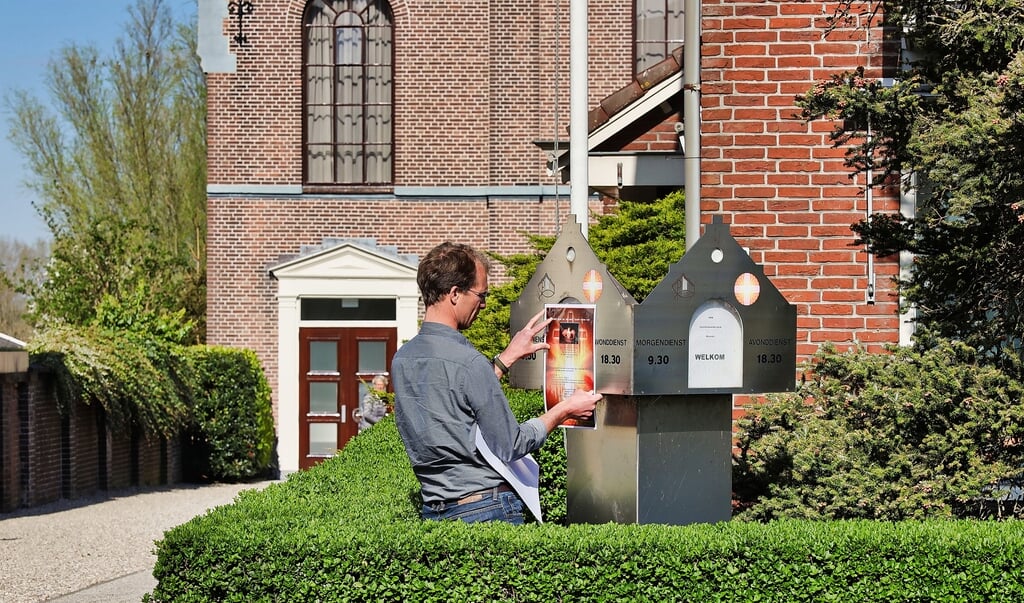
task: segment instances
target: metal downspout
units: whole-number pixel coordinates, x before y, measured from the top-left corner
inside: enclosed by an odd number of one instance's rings
[[[570,0],[570,175],[570,209],[581,226],[583,236],[587,238],[589,217],[588,125],[588,0]]]

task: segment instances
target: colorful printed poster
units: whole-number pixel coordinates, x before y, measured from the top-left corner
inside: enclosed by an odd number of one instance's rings
[[[552,319],[546,331],[546,342],[550,346],[546,354],[544,384],[545,408],[549,410],[570,396],[576,389],[595,390],[595,380],[596,360],[594,351],[595,337],[595,304],[547,304],[545,308],[545,316]],[[595,420],[592,415],[588,420],[567,419],[561,426],[595,428]]]

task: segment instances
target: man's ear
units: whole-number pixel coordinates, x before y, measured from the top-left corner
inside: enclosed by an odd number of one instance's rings
[[[459,293],[459,289],[457,286],[453,286],[449,292],[449,298],[448,296],[449,302],[453,305],[457,305],[457,300],[456,298]]]

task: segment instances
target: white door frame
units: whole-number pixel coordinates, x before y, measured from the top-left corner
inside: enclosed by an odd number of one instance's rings
[[[398,347],[417,333],[419,293],[416,283],[417,259],[407,256],[402,256],[365,240],[340,240],[334,245],[280,264],[270,270],[270,275],[278,281],[278,361],[277,384],[271,384],[277,391],[276,409],[279,463],[282,474],[299,471],[299,327],[393,327],[397,329]],[[396,317],[394,321],[302,321],[300,315],[301,299],[318,297],[359,299],[376,298],[394,299],[396,303]]]

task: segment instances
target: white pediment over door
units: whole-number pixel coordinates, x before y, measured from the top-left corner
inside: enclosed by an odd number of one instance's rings
[[[400,255],[392,248],[376,246],[371,240],[328,240],[321,247],[308,249],[298,256],[278,264],[269,271],[279,282],[278,296],[364,295],[375,296],[404,296],[409,294],[418,295],[415,282],[418,261],[414,256]]]

